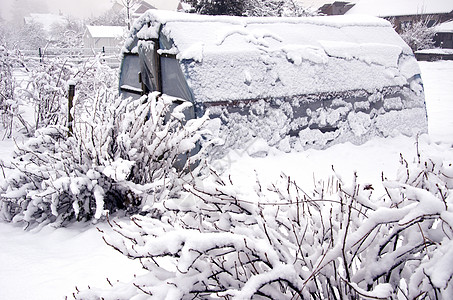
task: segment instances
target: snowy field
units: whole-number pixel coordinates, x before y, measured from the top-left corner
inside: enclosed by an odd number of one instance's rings
[[[127,259],[104,244],[102,237],[95,227],[99,226],[104,230],[108,230],[107,224],[76,224],[69,227],[56,229],[49,227],[37,232],[25,232],[20,228],[10,224],[0,223],[0,299],[58,299],[71,298],[76,286],[85,289],[87,285],[102,287],[108,285],[106,278],[112,280],[129,281],[134,275],[142,272],[139,263]],[[232,181],[245,189],[255,186],[257,176],[263,185],[276,181],[282,172],[296,180],[300,186],[309,191],[314,181],[325,179],[332,174],[332,168],[346,180],[356,171],[361,183],[371,183],[378,194],[382,192],[380,186],[382,173],[389,178],[395,178],[399,163],[400,153],[409,161],[413,161],[416,151],[416,139],[402,136],[383,139],[376,138],[360,146],[356,146],[349,143],[336,145],[326,150],[309,150],[298,153],[286,153],[270,150],[266,157],[250,157],[247,151],[234,151],[218,162],[225,170],[224,176],[231,175]],[[453,62],[421,62],[422,76],[424,81],[429,125],[429,136],[420,137],[420,151],[443,152],[445,156],[453,160]],[[1,143],[0,154],[4,158],[11,153],[12,142],[6,141]]]

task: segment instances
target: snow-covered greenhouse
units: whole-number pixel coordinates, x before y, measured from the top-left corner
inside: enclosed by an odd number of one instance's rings
[[[333,143],[348,141],[361,144],[372,136],[386,136],[400,133],[411,135],[427,130],[426,108],[419,67],[411,50],[393,29],[390,23],[382,19],[362,16],[348,16],[293,18],[255,18],[220,16],[204,16],[164,11],[150,10],[137,20],[125,45],[120,80],[120,91],[125,96],[143,95],[151,91],[157,91],[192,102],[198,117],[208,111],[214,117],[218,117],[230,137],[230,144],[241,143],[253,137],[260,137],[270,144],[281,148],[302,147],[324,147]]]

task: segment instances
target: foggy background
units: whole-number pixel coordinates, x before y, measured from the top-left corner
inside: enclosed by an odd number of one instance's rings
[[[111,7],[114,1],[110,0],[0,0],[0,14],[3,19],[8,21],[23,22],[23,17],[29,13],[52,13],[57,14],[60,12],[65,15],[68,15],[80,18],[87,18],[100,15]]]

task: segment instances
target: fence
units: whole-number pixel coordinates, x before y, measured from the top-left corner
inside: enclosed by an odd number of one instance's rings
[[[427,61],[448,60],[453,60],[453,49],[440,48],[438,49],[430,49],[420,50],[415,52],[415,56],[418,61]]]
[[[33,50],[20,50],[21,54],[23,55],[26,60],[36,60],[43,61],[47,58],[61,57],[75,63],[81,63],[85,61],[90,58],[100,55],[103,62],[113,68],[118,68],[120,64],[120,48],[116,47],[105,47],[101,48],[40,48]]]

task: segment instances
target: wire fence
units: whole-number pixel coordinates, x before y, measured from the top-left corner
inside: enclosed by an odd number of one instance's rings
[[[59,57],[67,59],[69,61],[76,63],[82,63],[90,58],[95,57],[99,55],[101,57],[101,61],[113,68],[118,68],[120,64],[120,48],[116,47],[105,47],[101,48],[44,48],[32,49],[20,50],[25,60],[38,60],[42,62],[47,58],[52,58]]]

